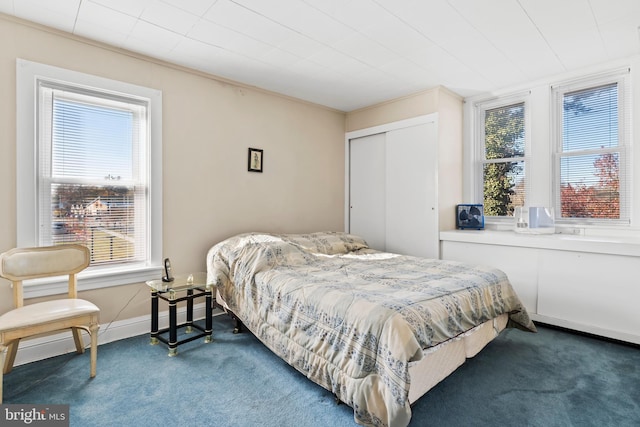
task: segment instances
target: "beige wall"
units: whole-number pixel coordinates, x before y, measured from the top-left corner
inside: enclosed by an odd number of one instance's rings
[[[456,229],[456,213],[455,206],[464,202],[463,196],[463,101],[461,97],[446,90],[440,89],[438,100],[439,126],[438,130],[439,136],[439,222],[441,231]]]
[[[346,130],[351,131],[363,129],[432,113],[438,113],[438,181],[439,227],[440,231],[455,229],[455,205],[463,202],[462,173],[463,158],[462,129],[463,99],[441,86],[412,95],[396,99],[347,113],[346,122]]]
[[[440,93],[447,91],[443,88],[437,87],[416,94],[387,101],[357,110],[348,113],[346,119],[346,131],[348,132],[394,122],[427,114],[438,112]]]
[[[236,233],[249,231],[300,232],[323,230],[343,230],[344,184],[344,113],[227,82],[27,23],[0,14],[0,156],[0,252],[16,246],[16,98],[16,57],[162,90],[163,94],[163,254],[171,258],[175,273],[204,270],[206,252],[215,243]],[[91,300],[101,307],[101,323],[149,314],[149,294],[144,284],[133,284],[81,293],[81,297]],[[247,147],[264,148],[264,173],[247,173]],[[0,313],[10,309],[11,296],[9,285],[0,287]]]

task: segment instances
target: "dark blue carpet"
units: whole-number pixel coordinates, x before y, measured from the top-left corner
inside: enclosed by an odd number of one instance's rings
[[[98,354],[98,375],[89,380],[89,351],[82,355],[69,354],[17,367],[4,380],[5,403],[54,404],[69,404],[71,425],[80,427],[101,426],[309,426],[354,426],[353,411],[345,404],[337,405],[330,393],[309,381],[274,355],[249,333],[232,334],[232,321],[225,315],[214,317],[214,342],[206,345],[199,340],[180,346],[178,356],[170,358],[165,345],[150,346],[147,334],[100,346]],[[509,329],[422,398],[414,405],[411,426],[640,426],[640,349],[539,326],[537,335]]]

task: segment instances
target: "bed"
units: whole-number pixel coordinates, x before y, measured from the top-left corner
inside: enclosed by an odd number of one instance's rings
[[[217,302],[235,317],[272,351],[311,380],[333,393],[336,398],[353,408],[355,422],[366,426],[406,426],[411,418],[411,404],[480,350],[508,326],[535,333],[535,327],[504,273],[492,268],[449,261],[420,258],[375,251],[360,237],[342,232],[319,232],[307,234],[246,233],[231,237],[213,246],[207,254],[207,282],[217,287]]]

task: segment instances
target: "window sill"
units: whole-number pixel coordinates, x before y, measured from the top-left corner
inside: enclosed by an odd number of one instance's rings
[[[440,240],[445,241],[511,246],[568,251],[583,252],[640,257],[640,237],[589,236],[560,234],[539,235],[531,234],[522,234],[511,231],[481,230],[454,230],[440,232]]]
[[[147,280],[156,279],[162,275],[162,270],[161,266],[137,266],[139,267],[121,268],[104,268],[92,270],[86,270],[78,274],[78,292],[89,290],[123,285],[135,283],[141,283]],[[24,282],[24,298],[33,298],[68,293],[68,282],[66,276],[50,279],[36,279]]]

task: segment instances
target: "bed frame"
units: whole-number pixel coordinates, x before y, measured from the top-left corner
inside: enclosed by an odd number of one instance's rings
[[[490,342],[500,334],[506,327],[508,320],[508,314],[503,314],[474,328],[467,332],[425,351],[422,360],[409,364],[409,371],[411,382],[408,398],[411,406],[422,396],[452,373],[468,359],[473,357],[477,354]],[[232,318],[234,322],[233,334],[244,332],[242,320],[231,311],[219,293],[216,290],[216,304]]]

